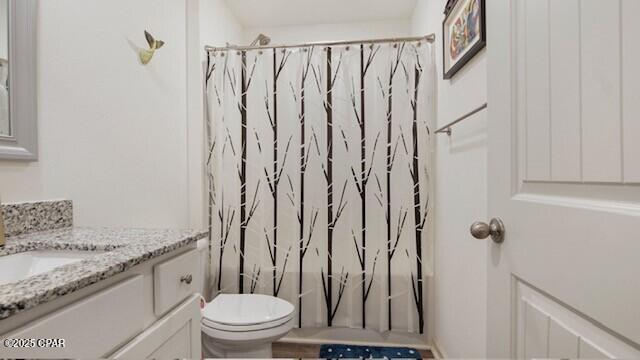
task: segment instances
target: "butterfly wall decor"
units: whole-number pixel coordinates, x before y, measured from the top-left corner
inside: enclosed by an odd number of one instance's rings
[[[139,54],[140,60],[143,65],[147,65],[153,57],[156,51],[164,46],[164,41],[157,40],[147,31],[145,31],[145,36],[149,46],[149,49],[140,49]]]

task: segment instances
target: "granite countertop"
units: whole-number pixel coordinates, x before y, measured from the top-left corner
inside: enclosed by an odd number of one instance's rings
[[[127,270],[146,261],[171,252],[182,247],[192,244],[205,237],[208,233],[200,231],[177,230],[109,229],[65,228],[8,237],[6,246],[0,249],[0,256],[8,255],[33,250],[64,250],[95,251],[99,252],[81,261],[65,265],[44,273],[16,282],[0,285],[0,320],[73,292]]]

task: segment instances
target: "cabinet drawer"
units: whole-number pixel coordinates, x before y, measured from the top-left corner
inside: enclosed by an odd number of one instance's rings
[[[71,304],[62,309],[45,316],[11,333],[3,335],[4,338],[23,339],[65,339],[65,348],[13,348],[1,347],[0,356],[4,358],[101,358],[126,341],[138,334],[144,329],[143,276],[137,276],[112,286],[95,294]]]
[[[196,279],[198,267],[198,253],[195,249],[159,264],[154,267],[154,313],[159,316],[165,313],[190,295],[197,292],[198,279]]]

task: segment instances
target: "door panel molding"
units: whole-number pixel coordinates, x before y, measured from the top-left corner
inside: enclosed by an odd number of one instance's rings
[[[632,139],[640,134],[640,128],[634,120],[640,107],[639,85],[632,81],[640,76],[640,71],[636,65],[640,53],[625,29],[635,29],[639,26],[629,18],[628,11],[640,9],[637,2],[621,0],[604,1],[592,0],[568,0],[559,2],[550,0],[516,0],[514,4],[514,37],[512,53],[515,69],[514,77],[518,136],[517,140],[519,183],[530,181],[552,183],[596,183],[640,185],[640,163],[636,159],[639,146]]]
[[[577,209],[611,213],[630,216],[640,216],[640,204],[631,204],[627,203],[602,200],[592,200],[576,197],[557,196],[537,194],[532,194],[522,193],[513,197],[512,200],[534,204],[541,204],[562,207],[569,207]]]
[[[517,332],[517,350],[518,358],[589,358],[596,354],[600,357],[613,358],[640,358],[640,344],[637,344],[582,313],[523,280],[515,277],[516,285],[515,307],[517,312],[515,319]]]

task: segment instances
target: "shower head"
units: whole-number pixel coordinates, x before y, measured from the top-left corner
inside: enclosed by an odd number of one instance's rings
[[[259,45],[260,46],[265,46],[270,44],[271,40],[271,38],[263,34],[259,34],[256,38],[250,45],[251,46]]]

